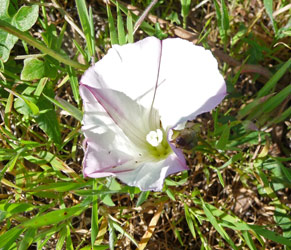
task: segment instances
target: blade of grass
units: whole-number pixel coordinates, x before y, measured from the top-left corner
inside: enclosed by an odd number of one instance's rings
[[[291,59],[288,60],[288,61],[283,64],[280,68],[271,78],[258,93],[257,96],[258,98],[262,97],[270,93],[271,89],[273,89],[277,83],[280,79],[290,67],[291,65]]]
[[[208,207],[206,203],[205,204],[203,200],[201,200],[202,202],[202,206],[205,213],[210,222],[220,235],[231,245],[233,249],[238,249],[235,245],[233,241],[232,241],[230,237],[224,229],[216,219]]]
[[[97,236],[98,234],[99,229],[98,224],[98,195],[93,195],[92,208],[91,225],[91,247],[94,248],[94,244]],[[95,190],[97,190],[97,182],[95,178],[93,181],[93,185],[92,189]]]
[[[68,72],[70,79],[70,84],[72,89],[73,95],[75,100],[78,105],[80,104],[79,85],[77,76],[76,75],[75,69],[71,68],[73,67],[68,66]]]
[[[92,45],[92,31],[89,17],[85,0],[75,0],[77,8],[78,13],[82,27],[86,40],[86,42],[89,54],[91,57],[94,56],[94,42]],[[94,38],[94,33],[93,36]]]
[[[111,10],[109,4],[106,5],[107,9],[107,13],[109,25],[110,38],[111,42],[112,45],[117,44],[118,44],[118,38],[115,26],[114,21]]]
[[[127,39],[128,43],[132,43],[134,42],[133,31],[133,21],[132,16],[130,11],[128,11],[127,18],[127,30],[128,34],[127,35]]]
[[[23,32],[6,22],[2,20],[0,20],[0,29],[2,29],[11,34],[16,36],[20,39],[26,42],[30,45],[38,49],[44,53],[49,55],[55,59],[65,64],[73,67],[77,69],[87,70],[88,66],[88,65],[81,64],[75,61],[69,59],[49,48],[45,45],[31,36],[27,33]]]
[[[43,94],[46,98],[60,108],[66,111],[67,112],[79,121],[81,122],[82,120],[83,115],[81,111],[71,104],[64,100],[58,97],[55,98],[57,99],[54,99],[44,94]]]
[[[118,1],[116,6],[117,14],[117,28],[119,44],[122,45],[126,43],[126,37],[124,28],[124,24],[123,20],[119,6],[119,5]]]
[[[273,17],[273,0],[264,0],[263,2],[267,13],[271,21],[275,34],[278,32],[277,24],[276,23]]]

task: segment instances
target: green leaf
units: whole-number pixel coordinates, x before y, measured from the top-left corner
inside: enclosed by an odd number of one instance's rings
[[[66,250],[74,250],[74,249],[71,236],[70,229],[69,225],[66,225]]]
[[[70,82],[74,98],[78,105],[79,104],[80,104],[79,86],[79,84],[78,79],[76,75],[75,69],[73,69],[73,68],[69,66],[68,69],[69,76],[70,78]]]
[[[118,44],[118,38],[115,26],[114,21],[111,10],[109,4],[107,4],[107,13],[109,25],[109,29],[111,42],[112,46],[114,44]]]
[[[185,30],[186,26],[186,21],[189,14],[191,2],[191,0],[180,0],[182,7],[181,11],[181,15],[183,18],[183,27]]]
[[[86,208],[79,205],[69,208],[61,209],[50,212],[47,213],[42,215],[36,216],[26,221],[20,225],[20,227],[25,228],[38,228],[44,226],[50,225],[54,225],[67,219],[68,219],[73,216],[77,216],[81,214]]]
[[[58,241],[56,245],[56,250],[62,250],[63,248],[64,243],[67,235],[67,230],[66,226],[64,226],[59,233]]]
[[[256,249],[255,244],[249,232],[245,230],[244,231],[243,229],[242,234],[247,244],[251,250],[257,250],[257,247]]]
[[[45,76],[45,62],[35,58],[29,58],[24,60],[24,65],[23,69],[21,73],[21,80],[29,81],[32,80],[36,79],[40,79]]]
[[[224,130],[223,131],[221,136],[219,140],[216,145],[216,149],[217,148],[221,150],[224,150],[229,139],[230,131],[231,126],[230,125],[226,125]]]
[[[9,4],[9,0],[0,0],[0,17],[1,19],[5,17],[6,16],[8,16],[8,10]]]
[[[35,98],[30,96],[34,89],[33,87],[27,87],[23,92],[23,94],[21,95],[11,90],[5,89],[9,92],[12,93],[19,98],[14,101],[14,107],[17,111],[18,112],[25,115],[35,115],[39,114],[39,109],[37,105],[35,103],[37,102]]]
[[[32,243],[36,234],[37,230],[35,228],[32,228],[28,229],[24,235],[23,239],[21,241],[18,249],[21,250],[25,250],[29,248],[29,247]]]
[[[193,220],[190,214],[188,205],[185,203],[184,202],[185,217],[188,225],[188,229],[189,228],[192,235],[193,235],[194,239],[196,239],[196,234],[195,232]]]
[[[74,68],[86,70],[88,67],[88,65],[84,65],[77,62],[69,59],[65,56],[49,48],[41,42],[33,37],[27,33],[21,31],[10,24],[6,21],[0,19],[0,44],[2,43],[3,45],[2,37],[3,39],[3,30],[8,33],[12,35],[16,36],[32,46],[34,46],[45,54],[47,54],[56,60],[57,60],[67,65],[74,67]],[[5,43],[4,46],[0,46],[0,56],[5,62],[8,59],[9,55],[7,57],[5,61],[5,55],[4,57],[2,52],[6,53],[8,52],[3,50],[3,47],[7,50],[6,45]],[[18,40],[16,39],[15,43]]]
[[[0,249],[9,249],[13,242],[15,242],[20,235],[21,234],[23,233],[25,229],[19,228],[20,227],[15,227],[9,230],[10,231],[5,232],[1,235],[0,236]]]
[[[48,109],[46,110],[42,110],[38,116],[35,119],[40,128],[46,133],[53,143],[60,145],[61,143],[61,137],[60,128],[56,112],[52,109]]]
[[[217,23],[219,30],[220,35],[224,45],[225,50],[226,49],[227,43],[227,32],[229,28],[229,17],[227,7],[224,0],[221,0],[221,9],[220,7],[217,1],[218,0],[214,0],[214,2],[216,13]]]
[[[270,112],[276,108],[279,105],[290,95],[291,91],[291,85],[289,85],[286,87],[277,94],[266,101],[265,103],[259,111],[252,115],[252,114],[250,115],[251,119],[254,117],[258,117],[259,115],[264,114]]]
[[[128,11],[127,18],[127,33],[128,31],[127,39],[128,43],[132,43],[134,42],[133,31],[133,23],[132,16],[130,11]]]
[[[119,5],[118,1],[116,6],[117,12],[117,28],[119,44],[122,45],[126,43],[126,38],[125,34],[124,25],[122,17],[119,6]]]
[[[90,184],[91,181],[83,183],[77,183],[69,181],[67,182],[55,182],[47,184],[41,185],[37,187],[30,189],[26,189],[27,192],[48,191],[53,192],[66,192],[82,188],[88,186],[90,186],[91,182]]]
[[[33,5],[31,6],[25,6],[21,7],[13,18],[12,22],[16,27],[17,28],[22,31],[26,31],[28,30],[34,25],[37,20],[39,13],[39,6],[37,5]]]
[[[136,204],[136,207],[138,207],[142,205],[149,195],[150,193],[150,191],[143,191],[145,192],[141,192],[141,194],[140,194]]]
[[[229,28],[229,19],[228,10],[224,0],[221,0],[221,10],[222,8],[221,15],[222,21],[221,25],[225,33],[226,35]]]
[[[94,35],[93,33],[92,35],[92,31],[89,17],[85,0],[75,0],[77,8],[78,13],[85,36],[88,49],[90,56],[93,56],[94,54],[95,48],[94,50],[94,45],[92,42],[93,38],[94,40]],[[93,37],[91,36],[93,35]]]
[[[39,8],[38,5],[26,6],[21,7],[15,15],[11,17],[8,15],[8,11],[9,1],[4,0],[0,0],[0,16],[1,22],[4,21],[18,28],[22,31],[26,31],[32,27],[35,23],[38,17],[38,12]],[[1,29],[0,30],[0,58],[5,62],[8,60],[10,53],[11,50],[14,46],[18,39],[17,37]]]
[[[10,160],[4,167],[0,172],[0,183],[5,173],[8,169],[9,169],[11,172],[14,167],[18,159],[22,153],[23,152],[27,149],[24,148],[19,149],[21,150],[14,150],[16,151],[14,155]]]
[[[1,203],[0,206],[0,210],[1,212],[5,212],[5,217],[1,217],[0,215],[0,219],[1,221],[5,219],[5,218],[9,218],[11,216],[15,214],[26,212],[33,210],[35,207],[36,206],[26,203]]]
[[[230,237],[224,229],[216,219],[209,208],[208,209],[208,204],[202,201],[202,206],[205,213],[210,222],[220,235],[231,245],[233,249],[238,249],[235,245],[231,238]]]
[[[108,220],[111,221],[111,224],[115,230],[116,230],[123,235],[125,235],[132,243],[138,247],[138,244],[134,238],[121,227],[118,223],[113,220]]]
[[[262,97],[270,93],[270,92],[275,86],[280,79],[290,67],[291,65],[291,59],[288,60],[288,61],[283,64],[280,68],[270,79],[259,92],[258,91],[257,97]]]
[[[92,205],[92,209],[91,226],[91,246],[94,247],[94,243],[98,234],[99,227],[98,224],[98,195],[93,195]],[[97,190],[97,182],[95,178],[93,181],[93,185],[92,189],[95,190]]]
[[[263,3],[264,1],[264,5],[267,13],[270,19],[275,33],[277,33],[278,29],[275,21],[273,17],[273,0],[264,0]]]
[[[66,111],[71,115],[77,119],[77,120],[81,122],[83,117],[83,113],[78,109],[74,106],[66,101],[58,97],[55,97],[55,99],[52,98],[43,94],[46,98],[60,108]]]

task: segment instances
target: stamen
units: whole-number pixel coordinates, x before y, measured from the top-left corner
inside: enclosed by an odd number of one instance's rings
[[[159,129],[155,130],[157,131],[151,131],[147,134],[146,138],[147,142],[153,146],[154,147],[156,147],[162,142],[163,138],[163,132]]]

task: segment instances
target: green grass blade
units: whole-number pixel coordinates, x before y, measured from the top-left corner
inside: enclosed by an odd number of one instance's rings
[[[227,7],[224,0],[221,0],[221,19],[222,17],[221,24],[223,29],[225,33],[226,35],[229,28],[229,16]]]
[[[193,220],[190,214],[189,209],[189,208],[185,202],[184,204],[185,216],[188,226],[189,229],[195,240],[196,238],[196,234],[194,226]]]
[[[130,11],[128,11],[127,18],[127,33],[128,31],[127,37],[127,41],[128,43],[132,43],[134,42],[133,29],[133,21],[132,16]]]
[[[181,11],[181,15],[183,18],[183,28],[186,29],[187,19],[187,18],[189,14],[191,2],[191,0],[180,0],[182,8]]]
[[[77,8],[78,13],[82,27],[86,40],[87,45],[90,56],[94,56],[94,44],[92,44],[92,28],[91,30],[92,25],[90,23],[89,17],[85,0],[75,0]]]
[[[70,80],[70,84],[72,89],[73,95],[75,100],[78,105],[80,104],[80,99],[79,88],[79,84],[78,79],[76,75],[75,69],[73,69],[73,68],[69,66],[68,69],[69,69],[68,72]]]
[[[141,194],[140,194],[136,204],[136,207],[138,207],[142,205],[149,195],[150,193],[150,191],[143,191],[145,192],[141,192]]]
[[[21,233],[23,233],[25,229],[17,227],[15,227],[4,233],[0,236],[0,249],[9,249],[13,242],[15,242],[18,237],[19,237]]]
[[[69,225],[66,225],[66,250],[74,250],[73,244],[71,236],[70,229]]]
[[[65,220],[70,218],[73,216],[77,216],[83,212],[86,208],[79,205],[69,208],[61,209],[50,212],[47,213],[39,216],[34,217],[29,220],[26,221],[20,225],[23,228],[37,228],[49,225],[54,225]]]
[[[208,207],[207,204],[202,201],[202,206],[205,213],[210,222],[220,235],[231,245],[233,249],[238,249],[235,245],[234,243],[224,229],[219,223],[214,216]]]
[[[290,67],[291,65],[291,59],[288,60],[288,61],[284,63],[281,67],[271,78],[258,93],[257,96],[258,97],[262,97],[270,93],[270,92],[275,86],[280,79]]]
[[[115,26],[114,20],[112,14],[109,4],[107,4],[107,13],[109,25],[110,38],[111,42],[112,45],[117,44],[118,44],[118,39],[117,32]]]
[[[84,65],[69,59],[58,53],[54,50],[49,48],[45,45],[27,33],[23,32],[6,22],[2,20],[0,20],[0,29],[2,29],[11,34],[26,42],[30,45],[38,49],[44,53],[49,55],[55,59],[65,64],[73,67],[79,69],[85,70],[89,67],[86,65]]]
[[[35,228],[32,228],[28,229],[24,235],[24,237],[20,243],[18,250],[24,250],[28,249],[31,244],[33,243],[35,235],[36,235],[37,230]]]
[[[64,226],[59,233],[58,241],[56,245],[56,250],[62,250],[63,248],[64,243],[66,238],[66,235],[67,231],[66,226]]]
[[[250,233],[247,231],[242,231],[242,234],[247,244],[251,250],[257,250],[257,247],[256,249],[255,244],[252,238],[251,237]]]
[[[273,0],[264,0],[263,3],[264,1],[264,5],[267,13],[271,21],[275,34],[278,32],[277,24],[276,23],[273,17]]]
[[[89,20],[90,28],[91,36],[90,34],[92,50],[91,58],[93,57],[94,59],[95,53],[95,34],[94,25],[93,14],[91,6],[89,8]]]
[[[291,107],[290,107],[287,109],[281,114],[277,117],[276,117],[270,121],[268,122],[267,127],[270,127],[271,125],[279,123],[284,121],[291,117]]]
[[[270,112],[276,108],[279,105],[289,96],[290,96],[291,90],[291,85],[289,85],[282,90],[276,95],[272,97],[267,101],[266,102],[263,106],[261,110],[256,114],[256,116],[257,118],[259,114],[264,114]]]
[[[226,125],[224,130],[223,131],[221,136],[216,145],[216,149],[217,148],[221,150],[224,150],[226,146],[227,142],[228,143],[230,132],[230,127],[231,129],[230,125]]]
[[[56,99],[54,99],[44,94],[43,94],[46,98],[60,108],[66,111],[75,118],[79,121],[81,122],[83,117],[83,113],[78,109],[74,106],[66,101],[60,98],[56,97]]]
[[[99,229],[98,224],[98,195],[93,195],[92,208],[91,225],[91,247],[94,248],[94,244],[97,236],[98,234]],[[93,190],[97,190],[97,182],[95,178],[93,181]]]
[[[124,28],[124,24],[123,20],[119,6],[119,5],[118,1],[116,6],[117,12],[117,28],[119,44],[122,45],[126,43],[126,37]]]

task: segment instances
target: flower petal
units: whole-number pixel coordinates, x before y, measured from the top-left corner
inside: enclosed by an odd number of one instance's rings
[[[112,119],[102,106],[98,102],[90,90],[83,85],[80,85],[80,93],[82,97],[85,110],[83,118],[83,125],[82,130],[86,139],[86,150],[83,163],[84,167],[83,171],[85,176],[96,177],[99,175],[99,177],[111,175],[115,172],[113,168],[137,157],[139,150],[134,143],[133,144],[117,124]]]
[[[191,42],[177,38],[170,38],[162,41],[162,52],[158,86],[154,106],[158,108],[162,120],[163,126],[173,126],[185,121],[193,119],[199,114],[209,111],[218,105],[226,95],[226,89],[224,80],[219,72],[217,62],[210,51],[206,50],[202,47],[193,45]]]
[[[117,177],[123,182],[130,186],[137,186],[143,191],[151,190],[156,191],[161,191],[163,187],[164,179],[169,175],[178,172],[186,170],[185,165],[181,163],[180,159],[175,154],[171,154],[165,159],[157,162],[151,161],[145,162],[139,165],[135,170],[122,173],[118,173]]]
[[[161,41],[154,37],[149,37],[132,44],[127,44],[122,46],[118,45],[113,45],[106,55],[84,74],[81,80],[81,83],[96,88],[107,88],[123,92],[133,100],[137,100],[143,96],[141,104],[147,108],[149,108],[152,102],[155,86],[158,79],[161,51]]]
[[[98,89],[82,84],[80,86],[80,93],[83,100],[84,108],[83,125],[82,130],[86,138],[87,146],[84,159],[84,175],[91,177],[114,175],[117,172],[132,170],[135,166],[123,168],[116,168],[128,161],[147,156],[147,148],[146,136],[149,131],[157,129],[160,125],[159,115],[155,109],[149,111],[122,93],[114,90],[100,88]]]

